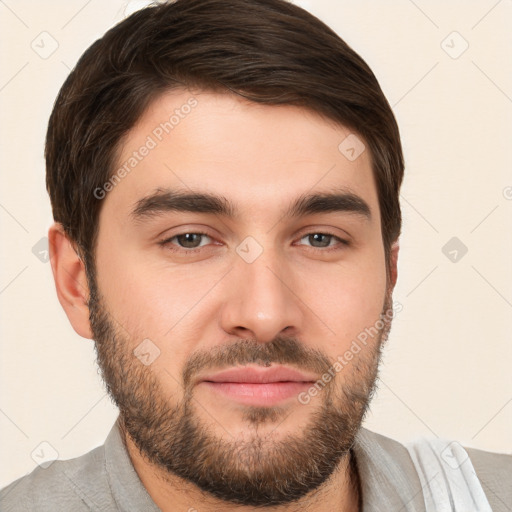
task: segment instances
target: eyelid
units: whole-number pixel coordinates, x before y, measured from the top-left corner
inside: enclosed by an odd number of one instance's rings
[[[314,226],[307,226],[301,229],[295,237],[296,240],[299,240],[310,234],[320,234],[329,235],[348,245],[350,245],[353,241],[352,237],[349,233],[344,230],[340,228],[327,227],[312,225]]]
[[[320,234],[329,236],[337,240],[339,244],[333,245],[329,245],[325,247],[316,247],[309,245],[299,244],[306,247],[310,250],[322,252],[324,253],[332,251],[340,250],[350,245],[350,241],[343,238],[327,230],[313,230],[305,233],[298,238],[299,241],[308,236],[314,234]]]
[[[201,230],[195,230],[191,229],[176,233],[171,236],[167,236],[158,242],[159,245],[164,246],[169,244],[177,247],[177,251],[189,252],[206,247],[204,246],[200,246],[195,248],[189,249],[183,248],[171,243],[171,240],[183,235],[188,234],[192,234],[201,235],[209,238],[215,240],[213,236],[206,232]]]

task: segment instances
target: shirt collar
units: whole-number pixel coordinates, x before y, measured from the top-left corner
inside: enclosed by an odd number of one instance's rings
[[[106,471],[109,484],[113,497],[119,510],[123,511],[136,510],[143,510],[149,512],[159,512],[160,510],[152,500],[138,476],[133,466],[122,437],[118,419],[111,430],[105,442],[105,457]]]
[[[425,512],[424,498],[420,481],[411,458],[406,447],[396,441],[361,427],[353,444],[353,451],[356,460],[362,494],[363,512],[379,512],[383,510],[392,510],[398,512]]]

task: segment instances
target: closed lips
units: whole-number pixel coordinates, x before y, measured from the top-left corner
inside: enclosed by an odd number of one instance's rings
[[[245,383],[262,384],[282,382],[301,382],[303,383],[314,382],[318,379],[315,375],[304,373],[289,367],[278,366],[261,368],[261,367],[246,367],[236,367],[215,373],[205,375],[199,379],[200,381],[218,383],[226,382],[235,383]]]

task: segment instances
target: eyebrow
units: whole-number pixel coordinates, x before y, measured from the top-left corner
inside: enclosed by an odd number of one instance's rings
[[[139,221],[164,214],[168,212],[182,212],[203,213],[224,216],[230,218],[236,217],[238,213],[236,206],[224,196],[209,193],[193,192],[159,188],[153,193],[137,201],[131,213],[134,220]],[[293,202],[284,213],[283,217],[296,218],[312,214],[335,212],[341,212],[358,215],[367,220],[371,220],[371,211],[367,202],[357,195],[347,190],[338,190],[340,191],[325,192],[302,195]]]

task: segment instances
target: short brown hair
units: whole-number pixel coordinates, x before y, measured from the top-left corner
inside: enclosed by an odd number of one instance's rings
[[[85,52],[61,88],[50,118],[46,141],[47,188],[51,199],[54,219],[62,224],[69,238],[76,243],[86,263],[94,266],[94,252],[101,202],[93,192],[107,181],[114,171],[119,143],[156,97],[166,91],[181,87],[230,92],[255,102],[276,105],[289,104],[308,108],[347,127],[362,136],[370,152],[381,212],[383,241],[387,256],[401,229],[399,194],[404,164],[398,127],[390,106],[370,68],[337,34],[310,13],[284,0],[177,0],[138,11],[111,29]]]

